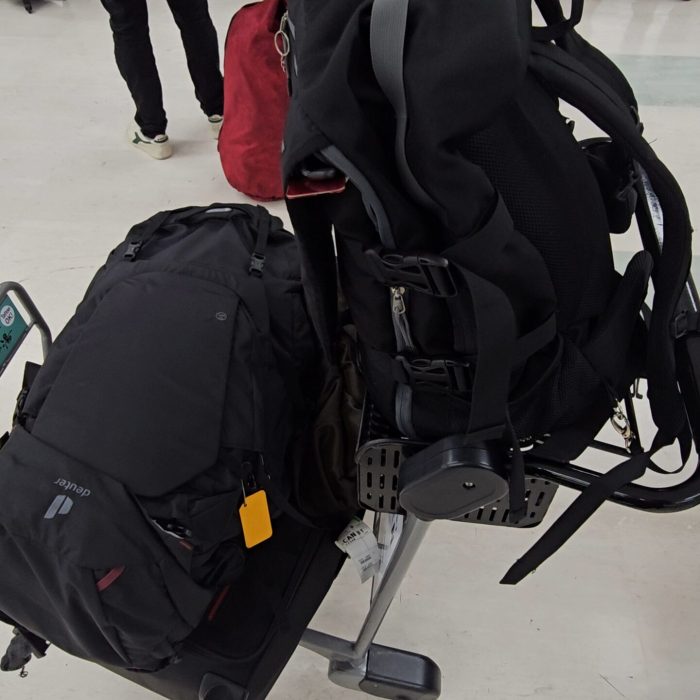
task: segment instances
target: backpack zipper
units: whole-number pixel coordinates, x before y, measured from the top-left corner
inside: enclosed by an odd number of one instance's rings
[[[406,351],[415,352],[415,347],[407,314],[406,295],[406,288],[399,286],[390,287],[392,318],[396,339],[398,354]],[[395,399],[395,415],[397,427],[404,435],[415,436],[412,420],[412,391],[410,386],[398,383]]]
[[[406,291],[404,287],[395,286],[390,288],[391,298],[392,318],[396,337],[398,353],[406,350],[413,351],[415,347],[412,337],[410,326],[407,316],[407,309],[405,295]]]

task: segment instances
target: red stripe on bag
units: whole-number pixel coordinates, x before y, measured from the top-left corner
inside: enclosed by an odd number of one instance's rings
[[[96,583],[99,592],[103,592],[105,590],[110,586],[122,575],[125,570],[125,566],[117,567],[112,569]]]
[[[230,584],[224,587],[219,594],[213,604],[208,614],[208,621],[211,622],[213,621],[217,613],[219,608],[228,594],[230,589]]]

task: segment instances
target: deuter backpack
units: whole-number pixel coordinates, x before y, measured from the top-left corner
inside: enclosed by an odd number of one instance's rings
[[[678,439],[684,463],[690,450],[690,434],[678,391],[673,344],[678,332],[697,327],[697,314],[677,314],[677,304],[689,272],[691,228],[682,190],[642,136],[642,124],[632,89],[613,63],[576,33],[584,2],[575,0],[567,18],[557,0],[537,0],[547,25],[533,28],[531,0],[367,0],[343,4],[309,0],[289,0],[292,99],[285,138],[284,164],[289,208],[304,258],[312,316],[317,326],[332,325],[335,290],[330,233],[334,228],[340,287],[347,298],[359,336],[362,367],[374,407],[397,435],[428,446],[402,463],[398,486],[402,507],[426,519],[459,517],[504,495],[490,488],[501,476],[507,481],[510,522],[523,524],[526,494],[523,453],[566,463],[580,455],[610,417],[624,438],[624,460],[590,487],[503,580],[514,584],[558,548],[615,490],[657,467],[652,455]],[[643,449],[624,411],[630,384],[645,377],[657,434],[648,450]],[[635,254],[622,275],[614,269],[610,234],[627,232],[636,213],[646,250]],[[578,142],[572,122],[560,113],[560,100],[580,109],[606,135]],[[459,467],[471,459],[476,474],[481,458],[502,470],[497,480],[483,468],[484,484],[463,477]],[[650,315],[643,306],[650,278],[655,289]]]
[[[248,547],[264,548],[280,514],[305,522],[291,501],[296,443],[309,427],[316,398],[310,381],[318,361],[317,343],[307,318],[294,237],[261,206],[216,205],[163,212],[134,227],[94,278],[84,298],[21,398],[14,429],[0,451],[0,619],[16,626],[20,637],[3,662],[3,671],[20,667],[31,652],[44,653],[46,640],[79,657],[126,670],[155,671],[177,660],[180,647],[208,613],[211,621],[229,586],[245,571]],[[238,637],[266,637],[270,622],[261,612],[259,630]],[[297,549],[309,538],[302,532],[286,539]],[[273,593],[283,597],[285,577]],[[288,577],[297,569],[290,566],[278,575]],[[244,527],[247,518],[255,518],[252,529]],[[272,596],[269,605],[284,605]],[[260,505],[266,498],[270,515]]]

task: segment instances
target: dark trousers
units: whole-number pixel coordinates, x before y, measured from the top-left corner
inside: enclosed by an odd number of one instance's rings
[[[136,122],[146,136],[153,137],[166,132],[167,122],[161,86],[149,33],[147,0],[101,0],[110,16],[110,25],[113,32],[116,61],[120,72],[127,84],[136,106]],[[209,14],[207,0],[166,0],[181,34],[191,78],[195,88],[195,94],[206,115],[223,114],[223,83],[220,70],[217,34]]]

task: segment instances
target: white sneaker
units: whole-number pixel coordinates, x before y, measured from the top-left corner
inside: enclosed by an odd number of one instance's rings
[[[223,122],[223,116],[216,114],[208,117],[208,119],[212,133],[214,139],[218,139],[219,137]]]
[[[152,138],[145,136],[137,124],[132,122],[127,131],[127,137],[130,143],[136,148],[146,153],[150,156],[155,159],[161,160],[169,158],[173,152],[172,146],[166,134],[161,134]]]

